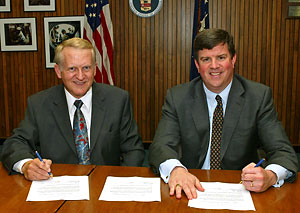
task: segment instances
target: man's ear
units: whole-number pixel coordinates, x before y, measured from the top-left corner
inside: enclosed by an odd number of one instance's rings
[[[199,70],[199,65],[196,59],[194,59],[194,62],[197,69]]]
[[[232,59],[232,64],[233,68],[234,68],[236,61],[236,59],[237,55],[235,54]]]
[[[94,73],[94,77],[96,74],[96,68],[98,64],[97,63],[96,61],[94,68],[94,72],[93,70]]]
[[[54,67],[55,72],[58,78],[61,79],[61,72],[60,68],[58,64],[55,64]]]

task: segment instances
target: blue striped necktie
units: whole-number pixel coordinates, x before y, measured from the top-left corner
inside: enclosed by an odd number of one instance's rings
[[[76,100],[74,103],[75,107],[76,105],[76,110],[74,115],[73,126],[73,134],[76,147],[77,154],[78,156],[79,164],[83,164],[85,165],[90,164],[90,157],[89,142],[87,128],[86,122],[82,112],[80,109],[83,104],[84,103],[80,100]]]

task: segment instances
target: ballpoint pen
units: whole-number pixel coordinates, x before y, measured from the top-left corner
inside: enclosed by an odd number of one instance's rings
[[[262,158],[254,167],[259,167],[265,159],[266,158]],[[240,181],[240,185],[242,182],[244,181]]]
[[[38,152],[37,150],[36,152],[35,152],[37,156],[41,162],[45,163]],[[49,176],[52,177],[54,176],[50,173],[52,172],[48,172]]]
[[[265,159],[266,158],[262,158],[254,167],[256,167],[260,166]]]

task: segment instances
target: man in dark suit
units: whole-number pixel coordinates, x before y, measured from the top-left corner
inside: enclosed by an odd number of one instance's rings
[[[211,162],[217,155],[211,156],[212,150],[212,132],[214,112],[217,105],[216,96],[220,96],[223,107],[222,112],[223,123],[220,136],[219,169],[236,170],[242,170],[241,180],[248,191],[263,192],[271,186],[280,187],[284,181],[293,182],[296,178],[298,167],[296,155],[286,135],[283,127],[277,117],[270,88],[264,85],[246,79],[233,73],[236,57],[232,36],[226,31],[219,29],[209,29],[201,32],[195,37],[194,47],[195,62],[200,76],[188,83],[177,86],[168,90],[162,112],[162,116],[152,144],[150,148],[150,163],[155,173],[159,173],[165,182],[169,184],[170,195],[176,194],[176,198],[181,198],[181,192],[184,191],[189,200],[197,197],[196,189],[200,191],[204,190],[197,178],[188,172],[186,168],[211,169],[215,162]],[[266,154],[266,160],[262,167],[254,167],[259,160],[257,148],[262,148]]]
[[[75,146],[73,135],[73,119],[76,108],[73,103],[77,100],[81,100],[83,103],[81,109],[85,122],[86,129],[88,148],[86,154],[88,164],[109,165],[142,166],[144,158],[144,151],[142,142],[138,133],[138,129],[132,113],[132,108],[128,92],[113,86],[95,83],[94,78],[96,71],[96,67],[95,50],[89,42],[83,39],[78,38],[74,38],[65,41],[56,48],[55,59],[56,63],[55,67],[55,71],[59,79],[62,79],[63,85],[59,85],[40,92],[28,98],[27,108],[25,117],[18,128],[15,129],[12,136],[6,140],[3,147],[2,158],[3,165],[8,169],[9,173],[16,171],[24,174],[25,178],[31,180],[48,179],[51,163],[58,163],[75,164],[79,163],[78,154],[78,150]],[[38,150],[41,156],[45,158],[42,164],[33,151]]]

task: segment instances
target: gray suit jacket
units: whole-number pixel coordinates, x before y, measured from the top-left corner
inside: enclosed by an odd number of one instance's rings
[[[5,167],[11,172],[14,164],[20,160],[27,158],[35,158],[34,150],[38,150],[43,158],[51,159],[55,163],[77,164],[78,162],[68,110],[66,98],[63,85],[58,85],[38,93],[28,98],[27,108],[25,118],[21,121],[20,126],[13,131],[13,135],[4,142],[3,150],[1,158]],[[141,166],[144,158],[144,150],[142,142],[139,135],[137,126],[133,116],[129,95],[126,91],[107,85],[94,83],[92,91],[92,109],[90,139],[90,159],[92,164],[103,165],[116,165]]]
[[[283,127],[277,117],[277,113],[274,106],[270,87],[266,86],[246,79],[235,74],[232,85],[228,98],[224,120],[221,147],[221,168],[231,170],[240,170],[251,162],[258,162],[259,158],[257,152],[257,148],[262,148],[266,153],[266,162],[264,166],[271,164],[278,164],[295,173],[288,181],[295,180],[298,169],[298,163],[296,155],[287,137]],[[162,112],[162,117],[155,135],[154,140],[150,147],[150,152],[149,159],[155,173],[158,173],[159,164],[169,159],[177,159],[188,168],[202,168],[208,150],[210,134],[210,129],[207,101],[203,86],[203,82],[199,77],[190,82],[177,86],[168,90]]]

